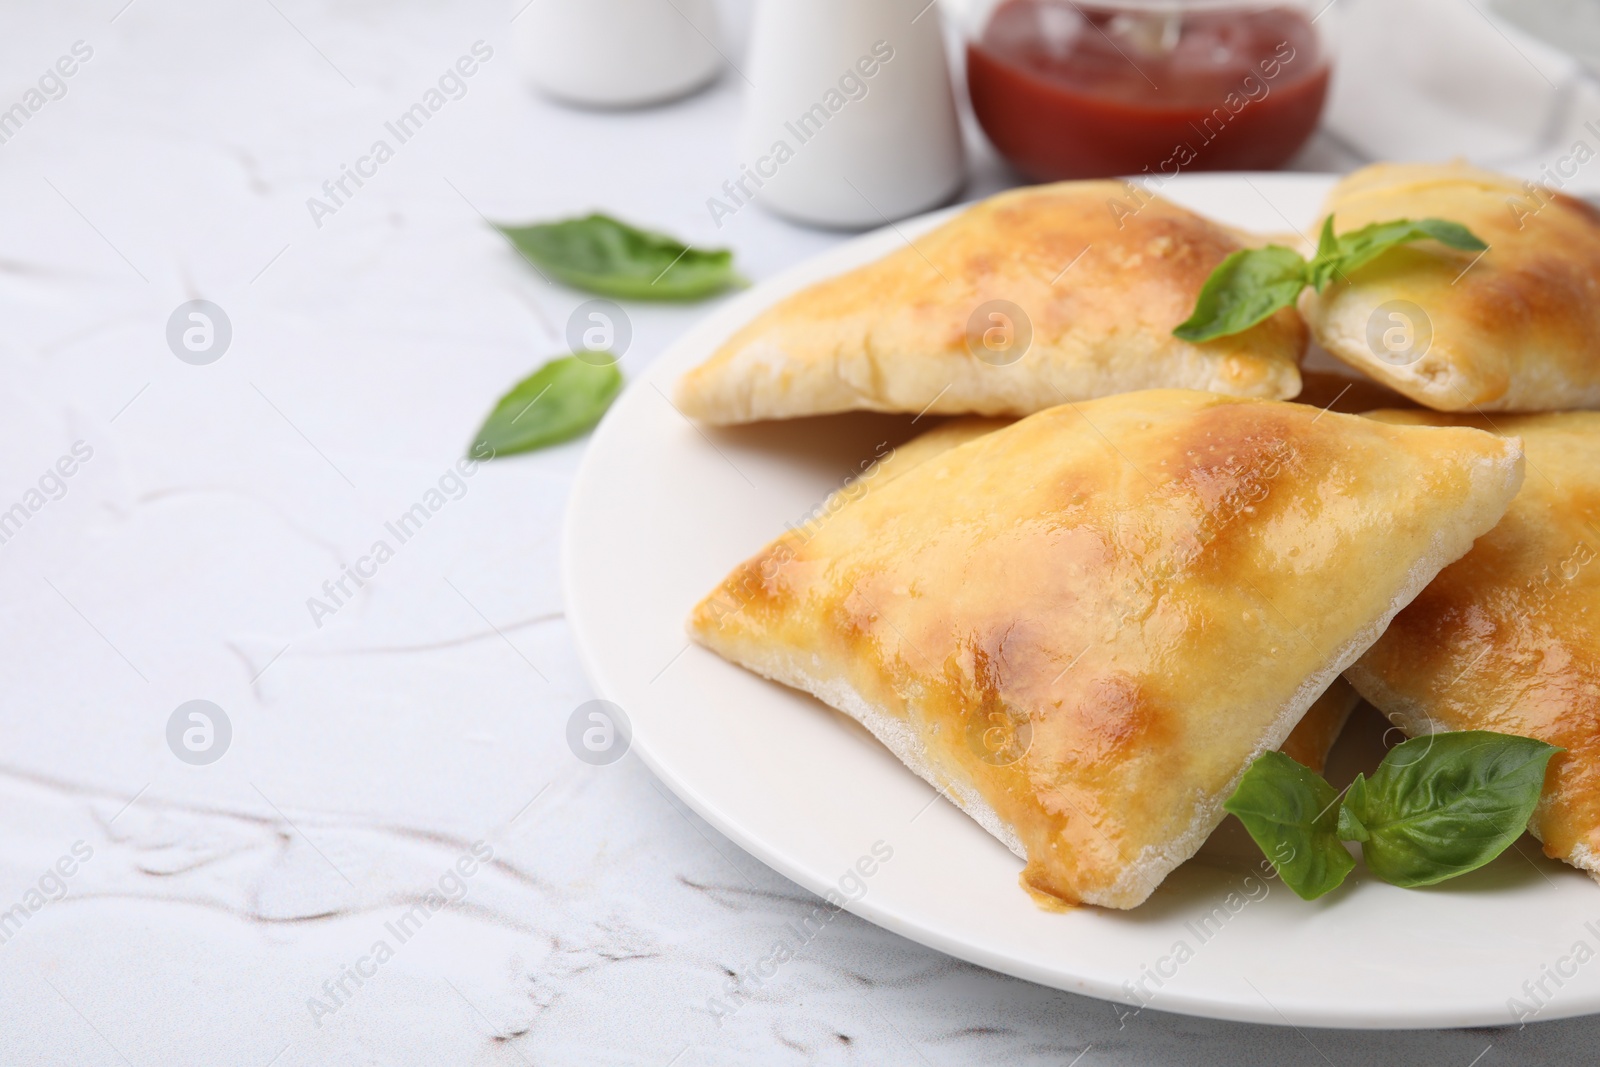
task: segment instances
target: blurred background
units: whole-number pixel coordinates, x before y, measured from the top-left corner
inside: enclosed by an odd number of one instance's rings
[[[1040,177],[1136,171],[1172,157],[1146,134],[1166,119],[1112,122],[1126,136],[1061,151],[1051,121],[1140,105],[1143,88],[1120,67],[1075,79],[1103,41],[1202,89],[1261,60],[1213,4],[1189,26],[1227,55],[1186,69],[1183,32],[1137,4],[1096,8],[1096,37],[1070,25],[1074,5],[910,4],[922,33],[892,59],[928,88],[896,97],[884,79],[836,113],[862,137],[859,202],[843,196],[827,150],[799,156],[762,197],[738,186],[778,129],[807,110],[844,26],[874,5],[664,1],[650,4],[478,0],[72,0],[8,5],[0,49],[0,359],[0,515],[20,504],[0,543],[0,1059],[9,1064],[456,1064],[1038,1063],[1043,1064],[1550,1063],[1593,1047],[1598,1027],[1580,1019],[1516,1031],[1386,1035],[1248,1027],[1146,1012],[1125,1024],[1110,1005],[990,974],[843,915],[734,1019],[706,1007],[813,899],[703,824],[632,756],[595,767],[567,745],[568,716],[590,697],[561,614],[558,530],[582,440],[446,480],[485,413],[511,384],[568,347],[568,326],[587,296],[540,278],[488,223],[556,219],[601,210],[699,246],[732,248],[742,274],[758,283],[867,227]],[[1373,160],[1466,159],[1581,195],[1600,192],[1600,4],[1590,0],[1340,0],[1288,6],[1308,48],[1237,121],[1276,121],[1242,162],[1197,150],[1195,163],[1341,173]],[[715,304],[630,304],[621,371],[630,379]],[[349,581],[347,570],[428,494],[430,519],[371,580]],[[390,929],[433,893],[454,903],[399,939]],[[193,700],[211,731],[193,745],[183,737]],[[193,302],[204,301],[205,337],[183,341]]]

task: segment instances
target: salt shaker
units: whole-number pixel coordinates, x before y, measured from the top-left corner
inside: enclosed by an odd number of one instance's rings
[[[535,87],[560,100],[594,107],[632,107],[664,102],[702,87],[715,77],[724,63],[715,42],[719,31],[714,0],[513,0],[513,38],[525,75]]]
[[[800,222],[849,229],[877,225],[931,208],[952,198],[964,180],[964,152],[938,10],[930,0],[759,0],[746,73],[749,85],[738,179],[725,185],[720,199],[730,214],[750,199]]]

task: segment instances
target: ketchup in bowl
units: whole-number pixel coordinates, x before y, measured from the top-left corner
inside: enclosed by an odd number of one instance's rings
[[[1293,3],[1234,3],[1133,0],[1079,4],[1068,0],[1004,0],[984,6],[967,48],[967,81],[976,117],[1000,153],[1021,172],[1036,180],[1176,173],[1187,170],[1272,169],[1290,160],[1315,129],[1326,95],[1330,68],[1311,16]]]

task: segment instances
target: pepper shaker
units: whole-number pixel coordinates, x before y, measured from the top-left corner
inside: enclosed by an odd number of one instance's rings
[[[847,228],[874,226],[923,211],[951,199],[965,177],[964,149],[937,6],[929,0],[761,0],[755,20],[747,72],[750,85],[742,136],[740,180],[724,187],[730,213],[750,198],[783,215],[810,224]]]

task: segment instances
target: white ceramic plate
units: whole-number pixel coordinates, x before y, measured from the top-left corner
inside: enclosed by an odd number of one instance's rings
[[[1600,1010],[1600,919],[1600,891],[1587,877],[1540,856],[1528,838],[1482,871],[1430,890],[1395,889],[1356,871],[1342,890],[1309,904],[1253,868],[1260,855],[1221,834],[1136,911],[1042,912],[1017,885],[1021,861],[900,764],[857,725],[811,698],[747,673],[686,640],[683,623],[692,606],[735,565],[810,511],[885,440],[898,441],[922,429],[903,417],[850,415],[719,431],[696,428],[669,403],[673,381],[757,312],[804,285],[885,254],[944,217],[947,211],[860,237],[745,293],[692,330],[626,391],[594,435],[571,496],[564,545],[567,608],[581,655],[594,687],[631,717],[634,748],[654,772],[713,826],[786,876],[820,895],[843,887],[852,912],[909,938],[978,964],[1054,987],[1157,1010],[1275,1024],[1378,1028],[1500,1025],[1514,1022],[1508,999],[1519,998],[1543,1020]],[[1308,229],[1331,179],[1300,175],[1184,176],[1168,184],[1165,195],[1221,221],[1261,231]]]

